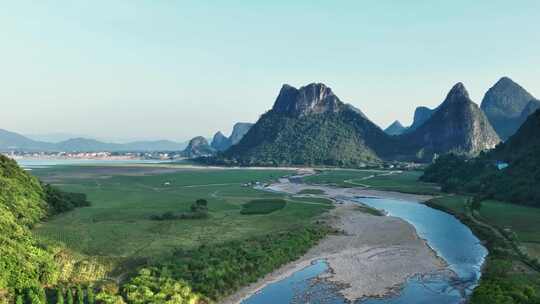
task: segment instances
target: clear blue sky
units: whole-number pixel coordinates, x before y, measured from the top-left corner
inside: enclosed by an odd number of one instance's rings
[[[536,96],[540,97],[540,1],[413,1],[208,1],[137,0],[47,1],[5,0],[0,3],[0,101],[2,105],[0,128],[26,133],[68,132],[108,138],[167,138],[179,140],[198,135],[209,136],[219,129],[228,132],[235,121],[255,121],[259,115],[270,108],[283,82],[298,86],[313,82],[325,82],[343,100],[361,109],[375,122],[383,127],[397,119],[409,125],[416,105],[437,106],[454,82],[463,81],[478,104],[485,91],[501,76],[510,76]]]

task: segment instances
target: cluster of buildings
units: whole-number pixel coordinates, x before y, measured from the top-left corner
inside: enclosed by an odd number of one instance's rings
[[[52,159],[59,160],[57,159],[90,160],[139,160],[143,159],[150,160],[168,160],[176,158],[173,154],[164,152],[108,152],[104,151],[100,152],[38,152],[16,151],[5,153],[1,153],[13,159],[30,159],[43,160]]]

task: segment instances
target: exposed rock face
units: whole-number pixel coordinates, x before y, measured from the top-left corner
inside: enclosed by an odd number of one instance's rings
[[[272,109],[263,115],[238,144],[231,147],[224,155],[227,162],[238,163],[249,165],[300,165],[307,164],[314,165],[319,164],[343,166],[359,166],[380,161],[379,154],[383,155],[386,148],[391,147],[391,138],[367,118],[357,109],[340,101],[330,88],[321,83],[313,83],[299,89],[286,85],[282,87]]]
[[[203,137],[201,135],[190,140],[189,144],[183,152],[183,155],[188,158],[194,158],[214,155],[215,151],[209,144],[207,140]]]
[[[329,112],[338,112],[345,106],[334,94],[330,88],[321,83],[313,83],[298,89],[286,84],[282,87],[280,92],[274,105],[272,111],[276,113],[284,114],[295,117],[299,117],[311,114],[317,114]]]
[[[215,150],[219,151],[223,151],[227,150],[231,146],[237,144],[245,135],[253,125],[252,123],[244,123],[240,122],[235,124],[231,133],[230,137],[226,137],[220,130],[214,136],[211,145]]]
[[[230,140],[230,144],[233,145],[237,144],[245,135],[253,125],[253,123],[249,123],[239,122],[234,125],[233,130],[230,137],[229,138]]]
[[[403,133],[407,130],[407,128],[403,126],[400,122],[396,120],[388,127],[384,130],[386,134],[391,135],[399,135]]]
[[[401,137],[404,150],[414,153],[418,159],[428,160],[435,155],[452,152],[469,156],[473,156],[482,151],[493,148],[501,141],[484,114],[470,98],[463,84],[457,83],[448,94],[445,100],[437,109],[427,121],[415,130]]]
[[[415,130],[428,120],[431,116],[435,110],[436,109],[431,109],[427,107],[423,106],[420,106],[415,109],[413,122],[411,126],[409,127],[409,131],[411,131]]]
[[[229,148],[230,146],[230,140],[220,131],[218,131],[214,136],[211,143],[211,147],[216,150],[219,151],[223,151]]]
[[[540,164],[540,136],[537,135],[540,133],[540,109],[527,116],[527,118],[515,134],[510,137],[503,145],[498,146],[492,153],[499,159],[503,159],[524,169],[517,172],[521,174],[527,174],[531,175],[530,178],[526,178],[527,182],[534,184],[537,177],[538,168],[534,168]],[[537,185],[532,185],[532,187],[537,187]]]
[[[520,116],[521,117],[520,121],[521,119],[520,127],[528,118],[528,117],[536,112],[536,110],[540,109],[540,100],[534,99],[532,100],[531,100],[523,110]]]
[[[524,120],[522,113],[532,100],[536,100],[533,96],[517,83],[507,77],[503,77],[492,87],[486,93],[481,104],[481,108],[484,112],[492,125],[502,139],[505,140],[510,136],[515,133]]]

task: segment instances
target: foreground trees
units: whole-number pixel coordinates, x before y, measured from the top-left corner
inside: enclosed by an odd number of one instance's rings
[[[261,277],[281,266],[300,257],[326,234],[326,230],[314,227],[300,227],[293,231],[278,233],[242,241],[234,241],[212,246],[203,246],[191,251],[177,250],[173,259],[168,263],[151,266],[143,269],[124,287],[124,292],[129,303],[206,303],[211,300],[217,300],[231,294],[239,288],[255,281]]]

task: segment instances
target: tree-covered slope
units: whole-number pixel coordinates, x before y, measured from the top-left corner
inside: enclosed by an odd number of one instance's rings
[[[61,273],[60,269],[55,260],[54,254],[36,240],[30,231],[31,227],[47,216],[70,210],[76,207],[89,205],[84,194],[66,193],[47,185],[42,185],[38,179],[30,175],[19,167],[15,161],[0,154],[0,303],[4,297],[12,295],[15,290],[56,283]]]
[[[291,118],[270,112],[263,115],[258,122],[240,143],[230,148],[226,154],[240,163],[246,165],[254,164],[267,165],[312,165],[319,164],[341,166],[357,166],[368,163],[378,162],[379,159],[373,150],[367,146],[365,141],[357,131],[350,114],[320,114],[296,118]]]
[[[497,148],[474,159],[467,160],[454,155],[445,156],[440,158],[426,170],[422,180],[430,182],[436,182],[441,184],[444,190],[451,192],[463,192],[474,193],[482,197],[493,198],[499,200],[540,207],[540,136],[540,110],[530,116],[517,132],[505,144],[500,144]],[[505,168],[496,166],[501,164],[509,166]]]
[[[498,136],[479,107],[471,100],[467,91],[462,83],[457,83],[450,91],[444,101],[426,121],[416,129],[399,137],[401,144],[399,149],[403,159],[430,160],[435,156],[450,153],[462,154],[469,157],[478,155],[482,151],[488,150],[494,148],[500,141]]]
[[[41,185],[38,180],[20,169],[14,161],[0,155],[0,281],[0,290],[6,291],[13,288],[20,288],[33,286],[40,283],[47,284],[55,281],[56,270],[52,255],[41,247],[32,237],[29,228],[48,214],[48,207],[45,201],[45,194]]]
[[[233,146],[223,154],[222,161],[247,165],[321,165],[344,166],[360,166],[379,162],[381,157],[391,145],[391,139],[387,134],[363,115],[360,111],[340,101],[338,97],[327,87],[323,84],[312,84],[298,89],[287,85],[283,86],[272,109],[261,116],[257,123],[252,127],[239,143]]]

